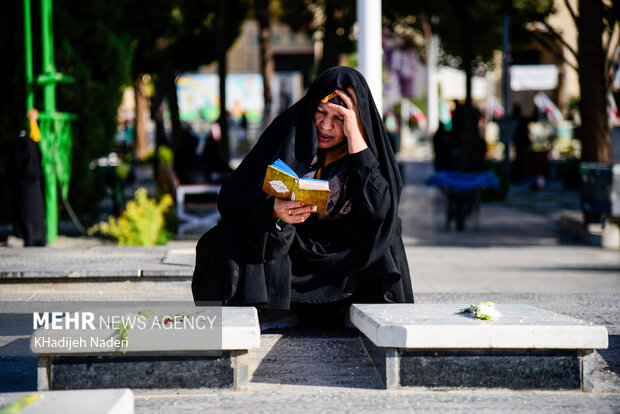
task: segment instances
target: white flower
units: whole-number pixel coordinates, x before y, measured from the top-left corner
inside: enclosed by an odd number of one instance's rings
[[[495,305],[494,302],[478,302],[474,305],[470,305],[470,307],[465,309],[461,309],[461,313],[471,313],[477,318],[485,320],[497,319],[502,317],[501,313],[495,309]]]
[[[495,309],[494,305],[482,304],[476,305],[476,311],[475,313],[477,318],[483,319],[496,319],[502,317],[501,313]]]

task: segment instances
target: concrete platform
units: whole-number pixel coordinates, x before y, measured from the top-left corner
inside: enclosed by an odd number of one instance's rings
[[[527,305],[504,304],[496,306],[502,317],[492,321],[483,321],[459,312],[469,304],[358,304],[352,306],[350,312],[351,322],[365,335],[364,342],[377,367],[386,387],[415,386],[458,388],[474,388],[481,387],[523,389],[580,389],[592,392],[591,370],[593,350],[608,348],[607,328]]]
[[[134,414],[134,400],[132,391],[128,389],[110,389],[108,390],[53,391],[43,392],[27,392],[5,393],[0,394],[0,409],[4,408],[16,403],[21,405],[21,409],[7,412],[17,412],[25,414],[56,414],[60,413],[67,414]]]
[[[40,328],[33,333],[30,342],[30,349],[38,358],[38,389],[84,389],[121,387],[154,389],[177,388],[241,388],[249,382],[249,350],[260,346],[260,331],[256,309],[252,307],[177,307],[171,308],[137,309],[118,308],[112,309],[91,309],[67,315],[57,323],[59,329],[52,329],[54,321],[50,319],[47,328],[39,321]],[[95,326],[76,326],[84,317]],[[61,326],[68,318],[75,318]]]
[[[4,283],[21,281],[50,280],[59,281],[67,278],[73,281],[92,279],[131,280],[153,278],[161,280],[170,279],[191,279],[195,258],[193,251],[195,244],[179,243],[181,248],[170,246],[130,247],[101,246],[97,247],[43,248],[16,249],[0,247],[0,257],[2,261],[0,272],[0,282]]]

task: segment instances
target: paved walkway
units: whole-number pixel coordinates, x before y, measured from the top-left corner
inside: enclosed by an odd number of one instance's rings
[[[553,198],[545,198],[555,193],[531,192],[529,198],[533,201],[529,207],[526,201],[528,195],[521,189],[518,194],[517,202],[509,196],[508,202],[483,203],[480,213],[480,226],[478,232],[471,228],[471,222],[467,222],[465,232],[444,230],[445,217],[443,196],[434,188],[425,187],[422,182],[431,172],[429,163],[410,163],[406,171],[410,184],[405,187],[400,213],[402,219],[405,245],[412,272],[414,292],[555,293],[620,293],[620,252],[604,250],[596,247],[564,242],[565,237],[557,223],[553,222]],[[538,203],[540,215],[523,210],[533,208]],[[570,205],[566,199],[559,199],[558,204],[565,208]],[[505,204],[516,204],[524,208],[509,207]],[[573,206],[578,207],[578,197]]]
[[[530,304],[607,326],[610,334],[610,349],[598,351],[596,358],[595,392],[519,392],[496,390],[429,391],[424,389],[382,390],[377,375],[363,351],[356,332],[337,327],[300,329],[263,334],[261,349],[252,355],[253,378],[247,391],[136,391],[136,413],[167,412],[233,412],[237,413],[284,412],[482,412],[585,412],[618,413],[620,409],[620,253],[573,243],[566,244],[559,228],[544,211],[527,208],[527,191],[519,194],[521,206],[508,202],[483,204],[479,229],[477,233],[467,226],[464,232],[443,231],[443,199],[437,191],[422,184],[431,171],[429,163],[408,163],[405,169],[406,183],[401,205],[404,236],[417,303],[494,301]],[[33,280],[28,283],[0,283],[0,300],[161,299],[190,299],[189,280],[180,279],[164,282],[156,280],[129,281],[88,280],[78,283],[55,283],[44,280]],[[188,251],[195,242],[183,242],[171,246],[154,259],[158,266],[192,266]],[[28,361],[0,361],[1,378],[21,377],[25,385],[31,380],[35,367]],[[0,261],[7,251],[0,249]],[[0,388],[8,384],[0,380]],[[64,255],[60,248],[55,254]]]

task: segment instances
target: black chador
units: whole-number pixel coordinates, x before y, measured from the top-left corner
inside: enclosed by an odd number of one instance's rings
[[[223,185],[218,201],[221,222],[201,237],[196,249],[196,266],[191,287],[196,301],[221,301],[226,305],[258,305],[265,308],[290,309],[291,303],[312,304],[336,302],[346,300],[358,302],[414,302],[408,265],[403,244],[398,209],[402,185],[397,163],[388,136],[365,79],[359,72],[347,67],[334,67],[322,73],[310,87],[305,96],[273,121],[238,168]],[[267,166],[279,158],[288,164],[298,175],[328,179],[336,201],[330,198],[327,214],[313,214],[303,223],[291,224],[273,219],[274,199],[261,190]],[[345,91],[351,85],[354,89],[368,149],[350,155],[345,149],[343,156],[328,165],[323,165],[325,157],[318,145],[314,116],[320,101],[338,89]]]
[[[10,173],[13,178],[13,227],[15,236],[24,239],[24,246],[44,246],[46,239],[45,216],[45,208],[42,183],[42,157],[38,143],[28,136],[24,134],[17,139]]]

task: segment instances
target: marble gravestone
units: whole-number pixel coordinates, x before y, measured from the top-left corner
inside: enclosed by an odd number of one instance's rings
[[[353,304],[350,310],[351,322],[365,335],[364,342],[378,369],[387,388],[397,388],[403,386],[418,386],[440,388],[568,389],[593,390],[590,377],[593,366],[593,350],[608,348],[608,335],[605,327],[527,305],[509,304],[497,304],[496,308],[503,316],[493,320],[480,320],[469,314],[459,313],[470,304]]]
[[[73,313],[57,322],[50,320],[48,326],[42,326],[33,333],[30,345],[31,351],[38,356],[38,387],[39,391],[51,389],[135,388],[152,389],[183,388],[237,388],[246,386],[249,381],[249,350],[260,347],[260,331],[256,309],[252,307],[216,307],[199,307],[140,309],[119,308],[88,310],[85,314],[93,313],[95,329],[88,325],[76,326],[80,319]]]
[[[43,392],[24,392],[0,393],[0,407],[10,412],[45,414],[134,414],[134,403],[132,390],[127,389],[100,389],[94,390],[51,391]]]

